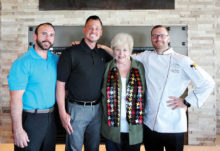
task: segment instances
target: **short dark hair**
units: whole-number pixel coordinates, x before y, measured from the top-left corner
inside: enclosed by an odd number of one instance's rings
[[[53,25],[51,23],[47,22],[45,23],[40,24],[36,27],[35,32],[36,36],[38,33],[39,26],[40,27],[44,25],[48,25],[51,26],[54,30],[55,32],[55,29]]]
[[[157,28],[164,28],[169,34],[169,32],[168,28],[162,25],[157,25],[153,27],[151,31],[151,35],[152,35],[152,31]]]
[[[89,20],[99,20],[101,24],[101,27],[103,25],[101,20],[98,16],[94,15],[90,16],[86,19],[85,26]]]

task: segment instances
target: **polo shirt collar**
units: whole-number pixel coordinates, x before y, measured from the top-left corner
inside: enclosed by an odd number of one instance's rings
[[[91,49],[85,42],[84,38],[82,39],[80,44],[84,47],[85,51],[90,53],[91,51],[95,51],[97,54],[98,50],[97,43],[94,49]]]
[[[33,45],[29,48],[29,52],[33,58],[38,59],[43,59],[36,51],[34,48],[34,45]],[[50,51],[48,50],[47,58],[51,57],[52,55]],[[44,60],[45,60],[45,59],[44,58]]]

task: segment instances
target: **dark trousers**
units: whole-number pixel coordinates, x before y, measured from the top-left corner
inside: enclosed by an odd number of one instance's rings
[[[165,146],[166,151],[183,151],[184,141],[184,133],[160,133],[153,131],[151,131],[145,124],[144,127],[144,145],[146,150],[149,151],[163,151],[163,150]]]
[[[56,137],[56,128],[54,116],[54,113],[30,113],[23,112],[22,118],[22,122],[24,130],[26,131],[30,141],[28,144],[28,146],[24,148],[20,148],[16,146],[15,147],[15,151],[55,151]]]
[[[129,134],[127,133],[121,133],[121,142],[120,144],[118,143],[113,142],[107,139],[106,140],[106,151],[140,151],[140,145],[142,144],[130,145],[129,144]]]

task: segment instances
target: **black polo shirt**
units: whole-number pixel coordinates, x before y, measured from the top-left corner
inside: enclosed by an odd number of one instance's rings
[[[111,56],[105,52],[105,50],[95,47],[93,50],[89,48],[89,46],[85,43],[83,39],[79,45],[77,45],[70,47],[64,51],[60,57],[57,67],[57,80],[64,82],[66,82],[68,89],[68,99],[82,101],[91,101],[99,99],[101,95],[101,86],[103,78],[105,67],[105,63],[111,59]]]

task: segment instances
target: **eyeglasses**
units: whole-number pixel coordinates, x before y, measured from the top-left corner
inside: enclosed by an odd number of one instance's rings
[[[154,34],[151,36],[154,40],[155,39],[159,37],[163,39],[164,39],[169,35],[161,34]]]

